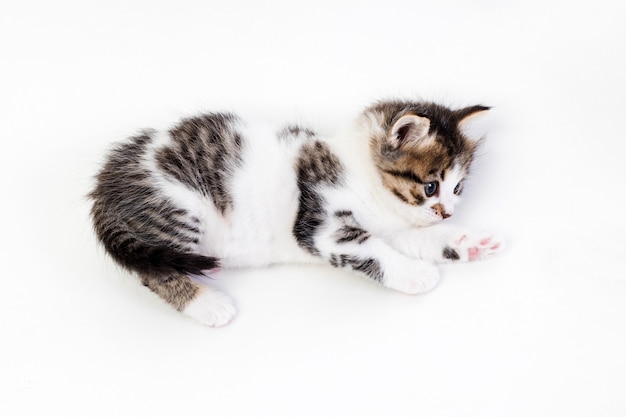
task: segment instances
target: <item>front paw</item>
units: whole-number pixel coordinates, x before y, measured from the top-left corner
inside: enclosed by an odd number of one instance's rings
[[[440,281],[440,273],[436,267],[426,262],[417,260],[412,260],[403,265],[394,265],[393,269],[385,271],[382,282],[384,286],[407,294],[419,294],[427,292],[433,289]]]
[[[463,233],[452,238],[450,242],[442,249],[442,257],[445,262],[466,261],[474,261],[488,258],[500,252],[504,249],[504,241],[500,237],[487,233]]]

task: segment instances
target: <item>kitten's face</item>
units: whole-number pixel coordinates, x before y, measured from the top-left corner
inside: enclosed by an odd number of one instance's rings
[[[455,160],[449,165],[427,170],[416,169],[422,164],[413,164],[411,168],[406,167],[402,170],[388,169],[381,171],[383,183],[388,190],[403,203],[411,206],[415,223],[421,225],[430,225],[450,217],[454,214],[455,206],[459,201],[467,171],[460,161]],[[420,175],[414,171],[422,171]]]
[[[425,103],[398,103],[382,103],[368,110],[371,122],[378,124],[378,133],[372,137],[372,148],[375,162],[381,176],[383,185],[402,203],[410,207],[411,221],[418,225],[430,225],[452,216],[462,193],[464,180],[467,175],[478,143],[465,137],[459,127],[467,118],[488,108],[480,106],[454,111],[441,106]]]

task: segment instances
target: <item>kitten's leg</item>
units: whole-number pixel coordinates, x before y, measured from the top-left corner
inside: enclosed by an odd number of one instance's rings
[[[143,274],[139,276],[143,284],[176,309],[208,326],[217,327],[222,326],[231,321],[236,312],[232,300],[227,296],[209,286],[201,284],[182,274],[173,274],[165,277]]]
[[[330,220],[315,238],[315,243],[317,254],[325,259],[334,267],[351,269],[379,282],[386,287],[410,294],[416,294],[426,292],[435,287],[440,280],[439,270],[428,262],[408,257],[393,248],[380,238],[371,235],[356,224],[350,212],[336,212],[335,218]]]
[[[437,263],[464,262],[486,259],[504,250],[504,240],[492,233],[482,232],[474,232],[458,227],[450,225],[438,225],[429,227],[413,229],[396,234],[389,239],[390,244],[395,248],[408,256],[418,259],[422,259]]]

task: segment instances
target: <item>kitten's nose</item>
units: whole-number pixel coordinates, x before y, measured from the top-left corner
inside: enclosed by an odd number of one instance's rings
[[[446,212],[444,206],[440,203],[438,203],[434,205],[433,204],[432,208],[438,216],[440,216],[444,219],[450,218],[452,214],[450,214]]]

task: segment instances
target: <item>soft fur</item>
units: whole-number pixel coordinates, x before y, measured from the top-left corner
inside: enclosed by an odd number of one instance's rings
[[[266,125],[249,123],[230,113],[211,113],[184,120],[168,132],[145,131],[113,149],[98,176],[91,197],[93,201],[92,214],[96,234],[113,259],[139,276],[143,284],[180,311],[210,326],[221,326],[231,320],[236,312],[231,299],[196,277],[216,273],[215,268],[261,267],[276,263],[324,263],[354,271],[389,288],[415,295],[432,289],[440,279],[435,263],[477,260],[493,254],[502,248],[502,243],[488,234],[476,234],[436,224],[453,214],[479,142],[464,135],[461,127],[469,118],[489,108],[478,105],[457,110],[427,102],[384,101],[367,108],[346,131],[332,138],[319,137],[314,131],[294,125],[276,129]]]

